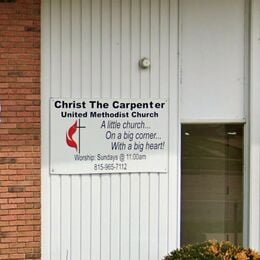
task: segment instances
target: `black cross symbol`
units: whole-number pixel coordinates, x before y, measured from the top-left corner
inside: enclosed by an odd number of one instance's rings
[[[80,136],[81,128],[86,128],[86,126],[81,126],[80,122],[80,118],[78,121],[78,126],[77,127],[79,130],[79,137],[78,135],[79,143],[79,155],[80,153],[80,142],[81,142],[80,138],[81,134]]]

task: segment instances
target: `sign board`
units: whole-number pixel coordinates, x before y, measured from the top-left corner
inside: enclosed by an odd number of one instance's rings
[[[168,172],[168,102],[164,99],[153,99],[149,100],[139,99],[121,99],[107,100],[93,99],[89,100],[83,99],[56,99],[52,98],[50,102],[51,123],[50,124],[50,172],[53,174],[82,174],[105,173],[144,172]]]

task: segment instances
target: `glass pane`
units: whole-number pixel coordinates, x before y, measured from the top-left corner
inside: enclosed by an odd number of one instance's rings
[[[200,242],[211,239],[222,240],[228,240],[236,244],[242,245],[243,203],[243,125],[239,124],[202,124],[198,125],[190,124],[186,124],[182,126],[182,141],[181,172],[182,176],[181,185],[181,245]]]

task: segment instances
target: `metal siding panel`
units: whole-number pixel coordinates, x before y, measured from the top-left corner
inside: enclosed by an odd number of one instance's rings
[[[51,66],[51,80],[50,84],[51,88],[51,96],[59,96],[61,89],[61,84],[60,80],[61,76],[61,66],[60,62],[61,54],[61,41],[60,37],[61,23],[61,7],[60,2],[56,1],[52,1],[51,4]],[[60,176],[52,176],[50,179],[51,206],[50,224],[51,224],[50,234],[51,254],[50,259],[60,259],[60,243],[61,245],[60,233]]]
[[[181,68],[182,74],[181,95],[182,99],[181,106],[181,119],[186,121],[207,120],[238,120],[243,121],[245,117],[244,108],[244,36],[244,16],[245,0],[231,0],[227,1],[223,0],[216,1],[198,0],[194,1],[190,0],[184,0],[180,2],[181,9],[181,43],[182,47],[181,56],[182,61]]]
[[[98,175],[95,175],[91,176],[92,181],[91,184],[92,184],[91,191],[91,259],[100,259],[101,250],[100,245],[100,236],[101,232],[100,227],[101,212],[100,208],[101,194],[101,187],[100,176]]]
[[[81,76],[81,70],[82,62],[81,55],[82,57],[81,48],[81,0],[73,0],[73,4],[71,6],[71,37],[72,69],[71,73],[72,79],[72,97],[82,97]],[[76,259],[80,259],[81,249],[81,201],[81,176],[71,176],[71,221],[70,225],[71,231],[71,260]]]
[[[92,36],[91,32],[92,26],[92,1],[90,0],[80,0],[82,1],[81,12],[82,21],[81,26],[82,53],[82,66],[81,70],[82,86],[82,97],[86,98],[90,98],[92,93],[92,88],[91,90],[92,82]]]
[[[120,258],[118,259],[129,259],[130,253],[130,249],[129,245],[130,239],[130,191],[130,174],[126,174],[122,176],[121,177],[121,190],[120,188],[121,204],[120,209],[121,209],[120,213],[121,219],[120,224]]]
[[[62,0],[61,5],[61,30],[60,34],[61,40],[61,59],[59,60],[61,64],[61,91],[59,96],[66,97],[70,97],[72,93],[71,92],[71,85],[72,81],[71,70],[71,63],[72,59],[71,54],[71,0]],[[60,219],[61,225],[61,259],[71,259],[71,202],[71,176],[59,176],[61,179],[61,221]]]
[[[76,0],[63,0],[59,2],[52,0],[53,10],[46,6],[52,13],[52,25],[51,53],[45,52],[51,59],[51,94],[47,98],[51,96],[69,97],[126,98],[168,97],[171,90],[174,96],[177,88],[176,82],[172,79],[174,89],[169,88],[169,56],[176,58],[176,46],[169,51],[169,0],[110,0]],[[174,225],[175,219],[170,222],[169,217],[175,216],[173,212],[169,213],[169,203],[176,203],[174,195],[169,193],[169,181],[175,181],[176,172],[172,172],[171,177],[166,174],[125,174],[81,176],[50,176],[46,168],[46,177],[44,193],[51,189],[52,202],[50,216],[48,217],[48,206],[45,201],[43,206],[52,228],[48,235],[51,241],[47,247],[46,254],[52,246],[52,259],[102,259],[118,260],[125,259],[133,260],[144,259],[155,260],[166,254],[168,249],[176,246],[168,231],[168,223]],[[151,70],[140,70],[138,64],[139,59],[145,56],[152,59]],[[43,132],[48,133],[47,122],[43,127]],[[172,69],[176,69],[177,59],[173,61]],[[173,25],[177,26],[177,16],[172,21]],[[44,105],[45,111],[49,110],[48,102]],[[172,111],[176,119],[177,110]],[[48,158],[48,146],[45,151]],[[172,152],[177,147],[173,144]],[[43,77],[48,77],[47,71]],[[171,33],[176,35],[177,30]],[[176,7],[178,1],[174,1]],[[172,157],[175,161],[178,157]],[[171,37],[177,39],[175,35]]]
[[[61,198],[60,193],[60,176],[53,176],[51,179],[51,259],[61,259],[60,256],[60,246],[61,242],[60,235],[60,218],[61,220],[60,211],[60,202]]]
[[[140,205],[140,236],[139,241],[140,252],[139,259],[148,259],[149,253],[149,192],[149,188],[150,180],[149,173],[141,173],[140,176],[140,199],[139,197]],[[141,18],[140,21],[140,46],[141,54],[140,58],[147,57],[150,59],[150,29],[149,25],[150,21],[150,0],[141,0],[140,13]],[[140,98],[150,98],[150,71],[148,68],[147,70],[141,69],[140,72],[141,76],[140,89],[141,87],[140,94]]]
[[[111,188],[111,183],[110,179],[111,179],[110,175],[104,175],[106,176],[101,176],[101,224],[101,240],[100,245],[101,255],[101,259],[109,259],[110,253],[110,229],[111,231],[110,222],[111,221],[110,214],[110,203],[111,197],[110,193],[111,191],[110,186]]]
[[[111,64],[112,72],[111,70],[112,90],[112,98],[119,98],[121,95],[121,74],[121,62],[120,58],[121,46],[121,0],[112,0],[111,3],[112,4],[111,11],[111,47],[112,62]],[[111,174],[111,204],[110,218],[111,232],[110,236],[111,242],[111,250],[110,254],[111,260],[120,260],[120,206],[120,187],[121,181],[120,174]]]
[[[72,62],[71,44],[71,0],[62,0],[61,3],[61,22],[60,35],[59,33],[61,40],[61,55],[60,59],[61,67],[61,78],[60,78],[62,89],[61,87],[61,92],[60,96],[65,97],[70,97],[71,95],[71,81],[72,83],[71,74],[71,60]]]
[[[169,83],[168,87],[169,99],[169,160],[168,193],[168,239],[167,252],[171,251],[175,248],[180,246],[180,211],[181,207],[180,202],[180,183],[181,179],[180,172],[181,172],[180,167],[180,153],[181,149],[180,146],[181,142],[180,142],[179,97],[178,82],[179,84],[178,69],[178,37],[175,36],[178,35],[178,0],[170,0],[170,4],[169,9],[170,13],[169,22]]]
[[[159,51],[160,41],[159,35],[160,30],[159,26],[160,26],[159,16],[160,8],[160,0],[151,0],[151,9],[150,42],[151,63],[150,74],[150,94],[153,99],[159,97],[160,91],[160,83],[159,76],[160,66],[159,61],[160,49]],[[149,213],[150,216],[149,221],[149,235],[150,233],[149,242],[149,260],[158,260],[159,258],[158,246],[159,242],[159,231],[158,227],[159,221],[159,173],[154,173],[150,175],[150,176]]]
[[[71,245],[70,246],[71,238],[70,240],[71,234],[70,229],[71,213],[71,209],[70,211],[71,205],[71,189],[70,176],[60,176],[61,180],[61,232],[61,259],[70,259]]]
[[[92,185],[90,176],[82,176],[81,189],[81,199],[82,197],[81,204],[81,217],[82,221],[81,228],[81,259],[91,259],[91,200],[91,189]]]
[[[131,174],[130,187],[130,237],[130,259],[132,260],[139,259],[139,198],[139,175],[137,174],[133,174],[132,176]]]
[[[92,19],[91,23],[92,27],[91,29],[92,49],[91,57],[92,59],[92,73],[91,77],[92,81],[92,98],[100,98],[101,94],[101,0],[92,0],[92,13],[91,17]]]
[[[101,79],[102,83],[101,84],[102,88],[101,90],[102,94],[102,98],[111,98],[111,2],[106,0],[102,0],[102,12],[101,17],[102,21],[101,36],[102,42],[101,46],[102,72]],[[111,244],[110,240],[111,228],[110,224],[111,218],[110,210],[111,200],[111,175],[105,175],[101,177],[101,240],[100,244],[101,254],[101,259],[110,259],[110,244]]]
[[[131,18],[130,13],[131,8],[129,0],[122,0],[121,5],[121,67],[121,98],[131,98],[131,76],[130,72],[131,66],[131,59],[130,38],[131,34],[130,27]],[[130,249],[129,245],[130,241],[130,178],[131,174],[121,174],[121,179],[120,198],[121,196],[120,213],[121,218],[120,225],[120,259],[129,259],[130,255]]]
[[[101,60],[101,0],[94,1],[92,0],[92,29],[91,33],[92,37],[92,98],[100,98],[101,94],[101,67],[102,69]],[[100,244],[101,238],[100,236],[101,232],[100,227],[101,221],[101,179],[100,175],[91,175],[92,182],[91,195],[92,200],[91,205],[91,259],[100,259],[101,251]]]
[[[131,98],[140,98],[140,75],[138,66],[138,62],[140,58],[140,1],[136,0],[132,0],[131,3]],[[139,202],[140,194],[140,174],[131,174],[130,181],[130,260],[138,260],[140,255],[140,247],[139,243],[140,231],[140,200]]]
[[[120,175],[118,174],[114,174],[111,178],[111,204],[110,202],[111,207],[110,212],[111,210],[110,221],[111,230],[110,239],[111,246],[110,257],[111,259],[120,260],[120,208]]]
[[[91,97],[92,91],[91,87],[92,85],[92,39],[91,35],[92,23],[92,0],[82,0],[81,5],[81,36],[82,46],[81,44],[82,52],[81,58],[82,60],[81,76],[82,82],[82,97],[88,98]],[[91,225],[92,215],[91,211],[92,205],[92,183],[91,176],[87,175],[82,175],[81,180],[81,258],[79,258],[83,260],[87,259],[91,259]]]
[[[160,2],[160,98],[169,97],[168,89],[169,90],[169,31],[169,0],[165,0]],[[159,257],[162,258],[167,251],[168,239],[168,223],[169,219],[168,218],[168,180],[169,174],[160,174],[159,179]]]

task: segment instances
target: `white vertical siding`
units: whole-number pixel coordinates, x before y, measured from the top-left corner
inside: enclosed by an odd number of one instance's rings
[[[178,81],[178,9],[177,0],[50,0],[42,3],[42,108],[42,143],[43,209],[43,237],[42,248],[44,260],[97,260],[101,259],[118,260],[128,259],[133,260],[153,260],[160,259],[178,244],[178,192],[178,93],[177,89]],[[170,106],[169,116],[170,124],[169,147],[170,165],[168,174],[150,173],[129,174],[54,176],[49,174],[49,97],[118,98],[168,98]],[[138,63],[141,57],[151,58],[151,70],[139,70]]]
[[[171,172],[168,176],[168,218],[167,251],[171,250],[173,244],[175,247],[180,246],[180,218],[181,214],[180,211],[181,207],[180,203],[180,174],[181,170],[180,167],[180,143],[181,145],[180,136],[180,119],[179,117],[180,113],[179,109],[180,105],[179,98],[179,77],[179,47],[178,40],[179,36],[175,37],[179,32],[179,24],[176,23],[176,19],[179,15],[179,7],[177,1],[170,1],[169,12],[169,58],[169,85],[168,94],[170,98],[169,123],[170,134],[169,137],[169,168]]]
[[[91,0],[82,0],[81,5],[81,17],[82,21],[81,26],[81,38],[82,62],[81,66],[82,86],[81,85],[82,93],[82,97],[91,97],[92,93],[91,87],[92,83],[92,40],[91,36],[92,28],[92,5]],[[91,259],[93,250],[92,247],[92,232],[92,212],[91,214],[92,206],[92,180],[91,176],[83,175],[81,177],[81,213],[80,211],[81,219],[81,236],[80,240],[81,248],[81,255],[80,259]]]
[[[160,51],[159,64],[159,93],[160,97],[168,97],[168,88],[164,87],[169,84],[169,40],[169,3],[166,1],[160,1],[159,14],[160,27],[159,36]],[[165,251],[167,251],[168,217],[167,213],[168,209],[168,175],[159,175],[159,212],[158,210],[159,216],[159,247],[158,249],[159,253],[158,255],[159,257],[164,254]]]
[[[181,51],[181,119],[186,122],[201,121],[242,121],[245,119],[244,102],[244,92],[246,84],[245,79],[244,63],[245,51],[244,45],[245,33],[245,0],[220,0],[216,1],[200,0],[180,0],[180,29]]]
[[[51,41],[50,52],[50,68],[51,72],[50,77],[50,95],[55,96],[60,96],[61,92],[61,64],[60,60],[61,56],[61,40],[60,36],[61,20],[61,6],[59,1],[53,1],[51,4],[51,12],[50,14],[52,27],[51,25],[50,36]],[[61,244],[60,233],[61,228],[60,226],[61,212],[60,207],[61,209],[60,182],[60,177],[55,177],[50,180],[50,221],[50,239],[49,239],[51,254],[49,259],[52,260],[56,258],[60,258],[60,248]]]
[[[42,260],[157,260],[179,245],[180,229],[180,165],[180,128],[179,107],[181,111],[181,119],[192,122],[219,121],[243,121],[245,116],[244,94],[246,85],[245,78],[244,24],[245,20],[245,0],[214,1],[200,0],[42,0],[42,209]],[[169,172],[165,174],[154,173],[87,175],[50,175],[49,170],[49,97],[102,98],[169,98]],[[254,180],[251,180],[251,221],[257,228],[251,228],[250,243],[255,247],[259,246],[259,206],[253,198],[255,194],[259,195],[256,183],[259,178],[258,123],[253,123],[251,129],[251,164]],[[258,39],[259,1],[254,0],[252,11],[252,68],[251,119],[258,117],[258,65],[259,43]],[[140,70],[138,63],[141,57],[151,58],[151,68],[147,70]],[[182,95],[180,101],[178,86]]]
[[[121,18],[121,66],[123,63],[124,69],[121,70],[121,79],[122,93],[121,91],[122,98],[131,98],[131,78],[130,74],[131,68],[130,37],[131,33],[130,29],[131,15],[130,11],[131,9],[131,5],[130,1],[126,0],[122,0],[121,5],[121,13],[123,14]],[[120,219],[120,252],[119,259],[130,259],[130,174],[126,174],[121,176],[120,191]]]
[[[131,5],[131,23],[130,25],[131,31],[130,35],[131,39],[131,70],[131,86],[130,84],[131,92],[131,97],[136,98],[140,98],[140,73],[136,64],[140,58],[141,55],[140,50],[140,1],[136,0],[130,1]],[[136,174],[131,176],[130,185],[130,260],[139,259],[140,257],[140,242],[139,244],[140,236],[140,199],[140,175]]]
[[[102,30],[101,34],[102,42],[101,50],[102,52],[102,58],[101,62],[102,66],[102,74],[101,78],[102,82],[102,98],[109,98],[111,95],[111,33],[111,12],[111,8],[110,1],[102,0],[101,17],[102,17],[101,26]],[[110,175],[106,175],[101,177],[101,228],[101,239],[100,243],[101,259],[109,259],[111,250],[110,244],[111,238],[110,239],[111,231],[111,227],[110,223],[111,219],[111,209],[110,205],[111,197],[111,179]]]

